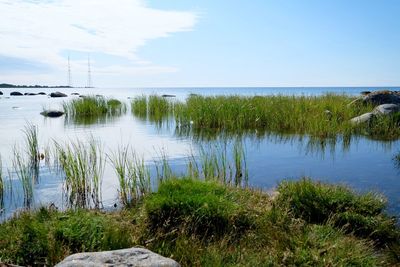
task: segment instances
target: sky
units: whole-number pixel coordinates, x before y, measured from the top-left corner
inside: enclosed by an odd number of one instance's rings
[[[58,85],[68,85],[68,56],[70,60],[72,83],[75,87],[87,85],[88,57],[90,57],[93,85],[97,87],[221,87],[340,86],[400,86],[400,1],[395,0],[215,0],[16,0],[0,0],[0,83]]]

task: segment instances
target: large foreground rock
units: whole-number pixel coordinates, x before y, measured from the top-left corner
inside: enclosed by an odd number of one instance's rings
[[[67,97],[67,95],[63,93],[59,92],[54,92],[50,94],[50,97],[54,97],[52,98],[59,97]]]
[[[42,115],[46,117],[57,118],[55,117],[60,117],[65,114],[63,113],[65,112],[54,110],[44,110],[44,111],[40,113]]]
[[[131,249],[126,249],[111,251],[100,252],[86,253],[80,253],[71,255],[66,258],[55,266],[60,267],[73,267],[71,266],[82,267],[113,266],[118,267],[116,266],[149,267],[177,267],[181,266],[178,263],[171,259],[163,257],[146,249],[140,248],[129,248]]]
[[[400,104],[400,95],[398,92],[394,91],[390,91],[384,90],[386,91],[375,91],[368,94],[363,97],[363,102],[365,103],[369,103],[374,105],[391,104]]]

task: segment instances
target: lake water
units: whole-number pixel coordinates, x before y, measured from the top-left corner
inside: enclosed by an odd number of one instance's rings
[[[297,95],[317,95],[328,93],[359,95],[360,91],[376,90],[381,88],[372,88],[147,88],[143,89],[125,88],[112,88],[30,89],[26,88],[14,89],[0,89],[4,94],[0,99],[0,152],[3,164],[3,175],[7,178],[10,173],[14,187],[18,189],[18,182],[13,172],[12,159],[14,146],[24,148],[24,135],[22,131],[28,122],[38,127],[40,149],[44,150],[46,146],[54,141],[61,142],[77,140],[87,140],[92,137],[102,142],[104,153],[109,154],[120,146],[129,144],[151,166],[162,150],[166,153],[174,170],[178,173],[183,170],[190,152],[195,154],[204,143],[218,143],[219,139],[212,138],[207,141],[190,134],[186,135],[177,132],[173,124],[159,126],[151,122],[134,117],[129,111],[124,115],[107,122],[101,122],[89,125],[77,124],[67,122],[64,117],[52,119],[41,116],[40,112],[44,109],[61,109],[62,102],[77,97],[59,98],[50,98],[46,96],[29,96],[9,97],[10,91],[33,92],[52,92],[59,90],[69,95],[73,92],[84,94],[98,94],[119,99],[128,103],[130,98],[140,95],[159,94],[171,94],[182,100],[192,93],[203,95],[269,95],[274,94]],[[336,140],[315,140],[306,136],[290,135],[255,134],[241,136],[246,154],[246,160],[249,172],[249,185],[271,191],[282,179],[298,179],[304,176],[323,181],[346,184],[360,192],[375,191],[384,194],[389,200],[389,213],[396,215],[400,215],[400,170],[393,159],[396,154],[400,152],[400,144],[398,140],[387,142],[372,140],[362,137],[353,137],[350,142],[344,142],[340,137]],[[36,205],[48,205],[51,201],[62,207],[62,178],[41,163],[39,182],[34,187],[34,200]],[[118,200],[118,181],[113,169],[107,164],[104,175],[102,186],[103,203],[106,208],[112,207]],[[20,195],[15,193],[11,195],[6,195],[3,216],[8,216],[13,212],[21,208],[23,201]],[[392,90],[399,90],[400,88],[388,88]]]

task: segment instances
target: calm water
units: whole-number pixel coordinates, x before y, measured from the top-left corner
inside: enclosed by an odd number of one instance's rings
[[[383,142],[360,137],[353,138],[350,143],[345,143],[339,138],[335,142],[329,141],[313,140],[306,136],[288,135],[282,136],[272,135],[252,136],[242,136],[246,153],[250,179],[250,185],[268,190],[274,188],[281,179],[298,179],[303,176],[308,176],[319,180],[346,184],[361,192],[372,190],[386,195],[389,200],[389,213],[400,215],[400,169],[396,167],[393,157],[400,151],[400,141]],[[3,164],[3,173],[7,178],[9,170],[12,175],[12,153],[14,145],[23,148],[24,136],[22,131],[29,122],[39,127],[39,140],[41,151],[55,140],[59,142],[88,139],[92,136],[102,142],[105,153],[109,154],[119,146],[128,144],[151,165],[160,154],[160,150],[165,151],[175,171],[182,171],[192,150],[194,154],[205,141],[189,135],[181,135],[176,132],[174,125],[166,125],[159,127],[150,122],[135,118],[128,110],[127,114],[110,121],[87,125],[68,124],[64,117],[53,119],[45,118],[39,114],[45,108],[61,109],[61,103],[75,97],[55,99],[44,96],[32,96],[8,97],[11,91],[51,93],[57,89],[0,89],[4,94],[0,99],[0,152]],[[129,103],[129,98],[139,95],[158,94],[174,94],[179,99],[183,99],[191,93],[206,95],[269,95],[273,94],[302,95],[319,95],[328,92],[342,94],[358,95],[361,91],[378,89],[376,88],[170,88],[136,89],[129,88],[117,89],[99,88],[93,89],[76,88],[72,89],[59,89],[68,94],[75,92],[82,94],[98,94],[114,97]],[[62,207],[62,179],[43,165],[41,166],[39,183],[35,185],[35,195],[34,200],[37,205],[46,205],[52,201]],[[104,207],[110,207],[117,202],[118,181],[111,166],[107,164],[102,185]],[[3,217],[22,207],[23,200],[19,194],[6,196]],[[15,176],[12,182],[15,188],[19,187]],[[390,88],[398,91],[400,88]],[[208,142],[219,142],[214,140]]]

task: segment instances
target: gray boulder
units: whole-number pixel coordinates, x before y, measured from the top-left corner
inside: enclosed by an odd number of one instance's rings
[[[24,95],[20,92],[12,92],[11,91],[10,96],[22,96]]]
[[[356,125],[368,122],[376,116],[371,112],[369,112],[353,118],[350,121],[351,124]]]
[[[59,97],[67,97],[67,95],[63,93],[59,92],[54,92],[50,94],[50,97],[54,98]]]
[[[400,104],[400,94],[394,91],[390,91],[384,90],[386,91],[375,91],[368,94],[363,97],[363,102],[375,105],[390,104]]]
[[[374,109],[372,112],[373,114],[378,115],[389,115],[393,113],[399,112],[400,110],[400,105],[394,104],[383,104],[374,108]]]
[[[59,117],[65,114],[63,113],[65,112],[54,110],[44,110],[44,111],[40,113],[42,115],[46,117],[57,118],[55,117]]]
[[[163,257],[146,249],[140,248],[129,248],[131,249],[126,249],[111,251],[100,252],[86,253],[79,253],[71,255],[66,258],[55,266],[60,267],[82,267],[113,266],[118,267],[116,266],[149,267],[179,267],[180,265],[175,261],[171,259]]]

